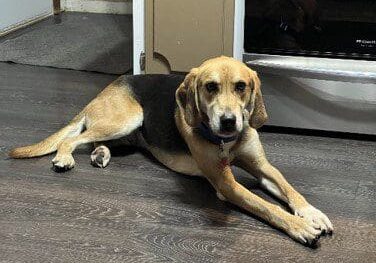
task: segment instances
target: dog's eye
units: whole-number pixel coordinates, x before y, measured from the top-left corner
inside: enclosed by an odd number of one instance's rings
[[[206,83],[205,86],[208,92],[214,92],[218,90],[218,84],[215,82],[208,82],[210,83]]]
[[[239,83],[238,81],[235,85],[235,90],[241,92],[243,92],[244,91],[246,87],[246,83],[241,81]]]

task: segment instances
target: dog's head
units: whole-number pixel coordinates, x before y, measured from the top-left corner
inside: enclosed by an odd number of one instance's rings
[[[186,123],[192,127],[196,127],[202,122],[206,123],[213,133],[222,137],[231,137],[241,132],[248,121],[249,125],[254,128],[259,128],[266,122],[267,116],[260,88],[260,81],[256,72],[250,69],[243,63],[231,58],[224,56],[208,60],[197,68],[193,68],[185,78],[184,82],[181,84],[176,93],[176,97],[179,108],[184,115]]]

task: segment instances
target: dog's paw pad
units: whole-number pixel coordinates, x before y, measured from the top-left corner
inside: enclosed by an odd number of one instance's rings
[[[52,168],[54,172],[58,173],[62,173],[70,170],[71,168],[67,166],[60,166],[53,164]]]
[[[109,149],[105,146],[98,146],[91,154],[91,164],[96,167],[105,168],[109,163],[111,156]]]

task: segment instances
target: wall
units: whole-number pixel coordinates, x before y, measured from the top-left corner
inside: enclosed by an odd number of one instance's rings
[[[48,15],[52,13],[52,0],[0,0],[0,35],[16,27],[18,27],[29,22]]]
[[[68,11],[84,12],[99,13],[124,14],[132,14],[132,0],[61,0],[61,5],[63,10]],[[141,1],[137,0],[135,1]]]

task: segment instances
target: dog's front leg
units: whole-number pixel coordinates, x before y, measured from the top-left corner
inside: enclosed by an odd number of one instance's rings
[[[286,202],[297,216],[304,218],[316,228],[322,229],[323,234],[327,233],[331,234],[333,230],[332,224],[326,215],[308,203],[305,198],[292,187],[278,170],[270,164],[266,158],[256,130],[249,130],[244,137],[244,141],[237,151],[237,163],[239,166],[258,178],[262,186],[277,197]]]
[[[290,214],[277,205],[271,204],[248,190],[236,181],[233,175],[229,164],[224,163],[217,154],[215,146],[207,146],[205,151],[193,150],[192,153],[200,168],[204,175],[214,187],[221,198],[226,200],[234,204],[263,219],[272,225],[286,232],[294,239],[302,243],[310,245],[314,245],[317,241],[320,235],[321,231],[316,229],[308,222],[303,218]]]

